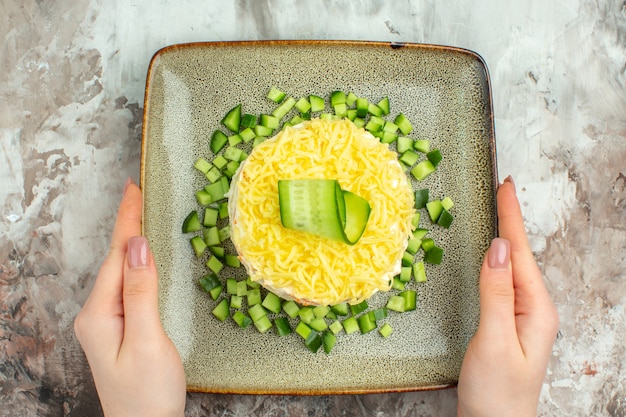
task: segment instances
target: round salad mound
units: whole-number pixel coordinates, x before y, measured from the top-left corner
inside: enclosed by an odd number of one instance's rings
[[[402,258],[412,231],[412,220],[415,213],[413,192],[406,175],[398,161],[396,152],[347,119],[337,120],[314,119],[292,127],[286,127],[275,136],[256,146],[239,168],[232,180],[228,205],[231,225],[231,237],[241,262],[246,268],[250,278],[281,297],[294,300],[304,305],[334,305],[344,302],[356,304],[370,297],[377,291],[389,291],[394,276],[400,272]],[[281,222],[278,188],[278,180],[327,179],[337,180],[342,188],[367,200],[371,208],[369,219],[361,237],[353,246],[302,231],[285,228]]]

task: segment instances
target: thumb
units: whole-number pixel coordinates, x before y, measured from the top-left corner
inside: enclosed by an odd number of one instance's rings
[[[124,341],[132,343],[133,338],[144,342],[151,340],[162,331],[158,308],[158,281],[156,267],[146,238],[142,236],[137,236],[129,238],[128,245],[127,260],[124,272],[123,293],[124,321]]]
[[[515,297],[510,256],[510,245],[508,240],[500,238],[495,238],[486,254],[480,274],[479,288],[480,294],[480,315],[479,332],[490,340],[510,340],[511,335],[516,337],[515,322],[515,312],[514,307]]]

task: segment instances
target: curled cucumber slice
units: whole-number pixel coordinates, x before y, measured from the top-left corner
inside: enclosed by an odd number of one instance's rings
[[[357,243],[364,231],[371,211],[369,203],[361,197],[349,191],[342,190],[337,180],[327,179],[297,179],[295,180],[279,180],[278,187],[281,221],[284,227],[313,234],[319,236],[352,245]]]

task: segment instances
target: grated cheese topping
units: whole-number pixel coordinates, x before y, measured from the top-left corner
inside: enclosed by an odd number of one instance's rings
[[[388,291],[393,277],[400,272],[401,260],[411,233],[411,221],[415,212],[413,194],[410,184],[397,159],[397,154],[371,135],[348,120],[328,120],[314,119],[293,127],[287,127],[275,136],[256,146],[233,178],[229,203],[232,240],[252,280],[285,298],[312,305],[334,305],[345,301],[354,304],[368,298],[378,290]],[[352,246],[307,233],[284,228],[281,223],[278,198],[278,183],[279,179],[337,179],[342,188],[363,197],[370,203],[371,213],[365,230],[359,241]]]

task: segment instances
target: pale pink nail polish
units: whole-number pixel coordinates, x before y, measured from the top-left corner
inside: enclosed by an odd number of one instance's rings
[[[128,262],[130,268],[140,268],[147,267],[148,265],[149,258],[148,254],[149,252],[147,239],[142,236],[137,236],[129,239],[128,244]]]
[[[510,262],[510,244],[507,239],[499,238],[494,238],[488,251],[487,258],[487,262],[489,267],[493,269],[507,269]]]
[[[130,176],[126,181],[125,186],[124,184],[123,194],[125,194],[130,184],[132,184],[134,182]]]

